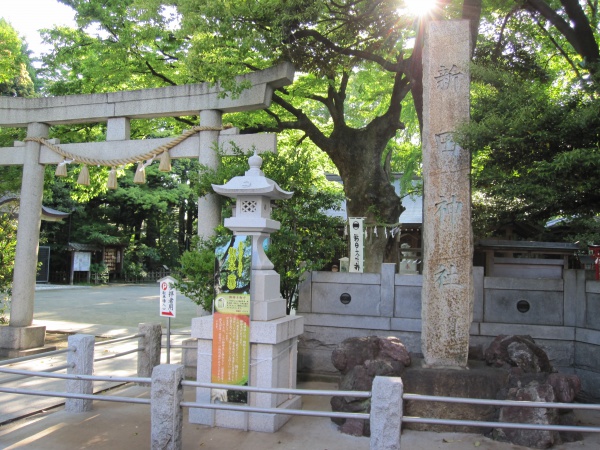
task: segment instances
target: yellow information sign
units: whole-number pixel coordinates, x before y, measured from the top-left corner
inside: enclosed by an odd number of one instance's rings
[[[217,296],[213,321],[213,340],[212,383],[243,385],[248,382],[249,351],[250,344],[249,339],[250,319],[249,315],[250,305],[250,294],[222,294]],[[220,303],[222,308],[217,307]]]
[[[213,326],[212,361],[211,379],[213,383],[237,385],[244,385],[248,383],[250,354],[250,306],[251,236],[226,236],[220,238],[216,250],[216,292],[214,304]]]

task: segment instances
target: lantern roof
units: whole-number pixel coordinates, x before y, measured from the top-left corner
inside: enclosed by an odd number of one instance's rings
[[[293,192],[285,191],[279,187],[277,183],[266,177],[260,169],[262,165],[262,158],[255,153],[248,160],[250,168],[246,171],[244,176],[236,176],[223,185],[212,185],[213,190],[217,193],[224,196],[235,198],[246,195],[258,195],[276,200],[283,199],[288,199],[292,197]]]

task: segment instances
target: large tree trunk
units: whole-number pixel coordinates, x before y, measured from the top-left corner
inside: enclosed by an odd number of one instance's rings
[[[402,61],[391,68],[397,70],[387,111],[359,129],[349,127],[345,121],[344,104],[351,73],[346,71],[339,80],[331,79],[327,97],[315,96],[315,99],[323,103],[329,111],[334,127],[332,133],[327,137],[301,109],[296,108],[278,95],[273,95],[273,102],[281,106],[296,117],[297,121],[286,125],[290,128],[301,129],[322,150],[326,152],[338,169],[344,185],[348,217],[364,217],[368,235],[365,247],[365,271],[379,273],[382,262],[398,263],[398,248],[399,232],[386,236],[385,230],[395,229],[404,208],[392,185],[383,156],[388,143],[404,125],[400,120],[403,100],[410,91],[410,78],[404,74],[407,68]],[[376,238],[373,232],[376,226],[380,232]]]
[[[364,217],[368,235],[365,241],[365,271],[379,273],[382,262],[398,263],[398,249],[399,231],[392,237],[390,232],[386,235],[385,228],[389,231],[399,223],[399,217],[404,209],[382,161],[382,154],[390,137],[379,135],[378,129],[368,128],[358,130],[349,128],[336,131],[330,136],[336,150],[330,154],[339,171],[344,184],[348,217]],[[377,237],[373,234],[377,226]]]

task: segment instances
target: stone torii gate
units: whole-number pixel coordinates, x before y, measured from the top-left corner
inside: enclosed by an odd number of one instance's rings
[[[200,130],[170,149],[170,158],[198,158],[201,164],[214,168],[219,164],[214,149],[216,144],[227,152],[236,147],[243,150],[276,151],[276,134],[239,135],[239,130],[232,128],[225,130],[222,125],[222,114],[227,113],[263,109],[269,107],[274,89],[293,83],[294,69],[291,64],[285,63],[272,68],[238,77],[237,82],[251,85],[236,98],[229,96],[218,86],[212,86],[208,83],[112,93],[41,98],[0,98],[0,127],[27,127],[27,142],[16,142],[14,147],[0,148],[0,165],[23,165],[23,170],[11,309],[9,325],[0,328],[0,354],[12,357],[39,351],[44,344],[45,327],[33,325],[35,283],[45,165],[62,163],[63,157],[50,148],[59,144],[56,140],[47,141],[50,125],[107,122],[106,142],[60,144],[60,150],[84,159],[103,160],[119,160],[135,158],[172,141],[172,138],[140,140],[130,140],[130,120],[193,115],[199,115]],[[199,199],[198,233],[202,236],[209,236],[220,221],[218,198],[214,193]]]

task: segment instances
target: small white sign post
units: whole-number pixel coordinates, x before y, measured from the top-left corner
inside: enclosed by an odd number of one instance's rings
[[[170,319],[176,317],[176,293],[175,284],[176,280],[172,276],[167,276],[157,281],[160,287],[159,292],[159,299],[160,317],[167,317],[167,342],[166,340],[167,354],[166,363],[170,365]]]

